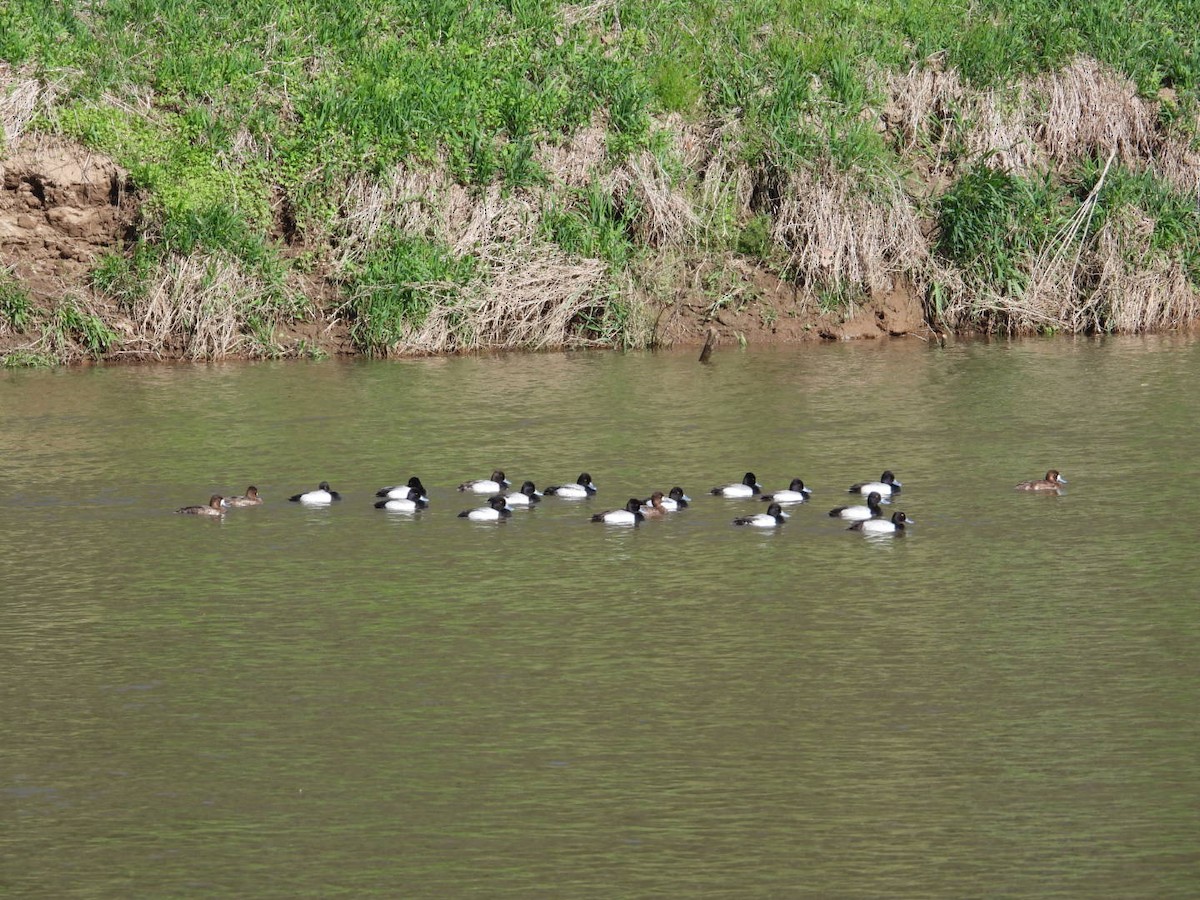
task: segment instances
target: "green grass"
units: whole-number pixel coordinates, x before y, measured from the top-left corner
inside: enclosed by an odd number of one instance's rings
[[[350,334],[357,346],[366,353],[382,355],[410,329],[421,325],[429,311],[434,296],[453,295],[454,287],[464,285],[475,272],[471,257],[455,257],[449,249],[427,240],[417,239],[394,230],[381,240],[377,249],[350,275],[346,287],[352,299],[350,304],[354,319]],[[437,292],[429,290],[431,285],[439,286]]]
[[[28,293],[15,277],[11,269],[0,268],[0,316],[13,329],[19,332],[25,330],[32,320],[34,313],[33,305]]]
[[[690,123],[739,123],[736,152],[758,181],[750,210],[716,210],[699,246],[771,260],[771,210],[796,168],[826,166],[854,176],[864,189],[902,177],[913,165],[878,128],[880,72],[929,65],[955,68],[972,88],[997,88],[1088,54],[1129,77],[1148,98],[1169,87],[1176,99],[1163,115],[1193,141],[1200,76],[1197,0],[948,0],[745,0],[622,0],[600,7],[549,0],[361,0],[10,0],[0,6],[0,59],[55,86],[55,99],[33,128],[69,136],[121,163],[144,198],[138,246],[99,262],[92,283],[129,306],[170,255],[229,254],[264,285],[265,302],[244,318],[254,329],[299,310],[283,288],[300,248],[312,270],[327,266],[351,176],[384,174],[397,165],[441,169],[478,199],[498,184],[506,194],[550,190],[537,233],[572,254],[603,259],[619,272],[645,252],[635,237],[636,208],[596,184],[562,190],[538,159],[538,148],[568,141],[592,123],[604,127],[608,167],[646,149],[662,154],[658,124],[670,113]],[[1008,292],[1022,288],[1022,260],[1064,209],[1060,185],[991,175],[973,167],[930,207],[939,225],[938,252]],[[470,255],[456,260],[431,234],[384,231],[360,266],[333,274],[351,303],[357,345],[378,353],[424,314],[430,292],[413,286],[423,281],[455,285],[478,276]],[[1165,251],[1183,253],[1196,278],[1195,223],[1183,198],[1131,175],[1113,186],[1154,207]],[[631,316],[616,314],[581,326],[605,331]],[[690,172],[671,173],[675,183],[695,192]]]

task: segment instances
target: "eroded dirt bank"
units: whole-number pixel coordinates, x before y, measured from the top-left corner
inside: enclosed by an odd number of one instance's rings
[[[19,149],[0,162],[0,264],[6,269],[8,284],[15,285],[31,304],[30,315],[52,320],[64,305],[101,322],[112,334],[104,348],[80,348],[76,354],[68,344],[82,342],[62,327],[50,337],[34,328],[17,329],[0,323],[0,353],[53,353],[68,358],[142,359],[185,357],[186,340],[151,347],[146,332],[152,323],[94,287],[93,272],[104,254],[124,254],[137,238],[140,198],[124,172],[110,160],[76,146],[44,142]],[[652,346],[701,345],[714,332],[721,343],[771,344],[821,340],[864,339],[929,332],[920,300],[908,284],[898,283],[848,308],[822,309],[815,297],[744,259],[726,255],[719,259],[693,259],[681,267],[673,285],[647,304],[646,315],[652,319]],[[335,287],[315,274],[296,281],[295,289],[303,293],[306,315],[274,325],[271,334],[278,355],[305,353],[354,354],[349,322],[340,314]],[[720,297],[702,287],[707,273],[719,270],[725,285]],[[262,348],[246,346],[228,356],[262,356]]]

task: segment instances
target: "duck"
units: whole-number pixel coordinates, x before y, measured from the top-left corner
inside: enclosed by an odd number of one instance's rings
[[[467,518],[473,521],[500,521],[512,516],[512,510],[507,504],[507,499],[502,495],[496,495],[489,498],[487,506],[462,511],[457,516],[461,518]]]
[[[691,498],[684,493],[683,489],[679,485],[671,488],[667,496],[663,498],[662,503],[663,508],[669,512],[673,512],[685,508],[689,505]]]
[[[1062,485],[1067,484],[1067,480],[1062,477],[1060,473],[1056,470],[1051,469],[1046,474],[1045,478],[1041,480],[1034,480],[1022,482],[1016,485],[1016,490],[1033,491],[1058,491]]]
[[[789,503],[802,503],[807,501],[812,490],[806,487],[800,478],[793,478],[788,489],[777,491],[771,494],[763,494],[760,499],[768,502]]]
[[[640,502],[640,510],[645,518],[660,518],[665,516],[668,512],[664,502],[664,494],[660,491],[655,491],[649,499]]]
[[[847,492],[866,495],[872,492],[879,492],[883,498],[889,497],[894,493],[900,492],[902,483],[898,481],[890,470],[885,470],[881,475],[879,480],[874,482],[865,482],[854,484],[849,488]]]
[[[525,480],[518,492],[512,493],[507,495],[507,501],[510,506],[529,507],[540,502],[542,495],[536,488],[532,481]]]
[[[238,495],[225,498],[225,505],[229,507],[248,507],[262,504],[263,500],[258,494],[257,487],[252,485],[247,487],[245,495]]]
[[[879,492],[874,491],[867,495],[867,505],[844,506],[835,508],[829,511],[829,516],[850,520],[863,521],[874,518],[882,518],[883,514],[881,508],[882,497]]]
[[[414,512],[428,507],[429,503],[428,499],[422,495],[419,489],[411,488],[406,497],[392,497],[380,500],[374,504],[375,508],[401,512]]]
[[[321,481],[317,490],[301,493],[290,497],[288,501],[314,505],[325,505],[342,499],[338,492],[332,491],[327,481]]]
[[[496,494],[504,491],[510,484],[503,471],[496,469],[489,479],[482,479],[464,482],[457,487],[460,492],[470,492],[484,494]]]
[[[715,487],[710,490],[710,494],[729,498],[748,498],[761,493],[761,485],[758,484],[756,476],[751,472],[747,472],[740,483]]]
[[[739,526],[766,527],[775,527],[783,524],[788,517],[779,503],[771,503],[768,507],[767,512],[734,518],[733,524]]]
[[[545,488],[545,495],[579,499],[586,499],[597,492],[597,488],[589,473],[584,472],[579,475],[576,483],[553,486]]]
[[[856,522],[850,526],[848,530],[860,531],[865,534],[890,534],[903,533],[907,524],[916,524],[903,512],[895,512],[890,519],[874,518]]]
[[[212,495],[207,505],[196,505],[180,508],[175,511],[179,514],[220,517],[224,515],[225,511],[226,502],[225,498],[220,495]]]
[[[641,501],[636,498],[630,498],[624,508],[605,511],[591,516],[591,522],[602,522],[607,524],[626,525],[637,525],[646,518],[641,509]]]
[[[412,490],[418,491],[421,498],[427,500],[428,498],[427,492],[419,477],[414,475],[403,485],[398,485],[382,488],[376,492],[376,496],[391,499],[408,499]]]

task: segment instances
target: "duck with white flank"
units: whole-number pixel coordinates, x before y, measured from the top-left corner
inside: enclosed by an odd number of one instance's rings
[[[890,470],[885,470],[878,481],[857,483],[853,485],[847,491],[851,493],[859,493],[865,495],[875,492],[880,493],[882,497],[887,498],[900,491],[902,485]]]
[[[413,488],[408,490],[408,495],[402,498],[394,496],[380,500],[375,503],[375,508],[396,512],[415,512],[428,507],[429,503],[427,498],[423,496],[420,490]]]
[[[899,534],[904,532],[906,525],[915,523],[902,512],[895,512],[890,519],[876,518],[856,522],[850,526],[848,530],[860,531],[864,534],[873,535]]]
[[[462,492],[469,492],[481,494],[496,494],[505,490],[510,483],[502,470],[494,470],[489,479],[482,479],[465,482],[458,486],[458,490]]]
[[[416,490],[423,499],[428,499],[427,491],[423,485],[420,478],[414,475],[403,485],[398,485],[382,488],[376,492],[376,496],[391,499],[408,499],[411,491]]]
[[[507,495],[507,501],[510,506],[515,507],[530,507],[535,504],[540,503],[542,496],[541,492],[538,492],[533,482],[526,480],[518,491]]]
[[[756,476],[751,472],[747,472],[740,483],[731,484],[712,488],[710,494],[735,499],[753,497],[761,492],[761,485],[758,484]]]
[[[874,518],[881,518],[883,514],[881,507],[882,498],[879,492],[871,492],[867,497],[866,505],[843,506],[832,509],[829,513],[829,517],[836,517],[848,520],[863,521]]]
[[[597,492],[597,488],[589,473],[584,472],[579,475],[576,483],[559,485],[547,487],[545,491],[545,495],[573,499],[587,499]]]
[[[504,520],[512,515],[512,510],[507,504],[506,498],[500,494],[489,498],[487,506],[459,512],[458,517],[467,518],[473,521],[492,522]]]
[[[777,503],[773,503],[768,506],[767,512],[735,518],[732,524],[740,526],[749,526],[763,528],[781,526],[789,516],[783,512],[781,505]]]
[[[769,494],[763,494],[760,499],[767,502],[773,502],[793,504],[806,502],[810,498],[811,490],[805,486],[802,479],[794,478],[791,482],[789,488]]]
[[[593,515],[590,521],[618,525],[637,525],[646,517],[641,510],[641,501],[636,498],[630,498],[623,509],[610,510]]]
[[[322,481],[316,490],[290,496],[289,501],[310,505],[326,505],[342,499],[338,492],[332,491],[328,482]]]

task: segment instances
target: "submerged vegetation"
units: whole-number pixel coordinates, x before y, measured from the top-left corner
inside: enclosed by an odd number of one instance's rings
[[[655,340],[655,311],[735,265],[750,265],[797,287],[816,309],[850,304],[898,287],[918,294],[935,327],[1000,331],[1126,331],[1173,327],[1200,315],[1200,48],[1192,0],[1131,2],[754,0],[739,5],[692,0],[373,0],[348,5],[337,0],[11,0],[0,12],[0,112],[7,154],[48,142],[71,142],[116,161],[136,202],[124,232],[88,260],[86,277],[52,300],[31,301],[19,253],[0,248],[0,337],[17,361],[127,353],[205,358],[309,352],[298,325],[341,323],[358,353],[437,352],[488,347],[643,346]],[[13,215],[42,209],[20,194],[19,178],[6,178]]]

